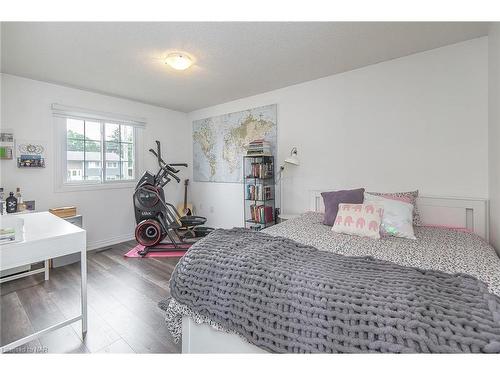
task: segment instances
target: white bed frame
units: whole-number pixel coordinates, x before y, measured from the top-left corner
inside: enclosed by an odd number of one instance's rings
[[[489,203],[488,199],[474,198],[448,197],[431,196],[422,196],[417,199],[417,207],[424,225],[437,225],[456,228],[465,228],[475,233],[485,240],[489,242]],[[310,211],[324,212],[323,200],[321,196],[321,191],[313,190],[311,193]]]
[[[487,199],[429,196],[418,197],[417,205],[422,221],[426,225],[437,225],[460,228],[466,228],[489,242],[489,204]],[[197,324],[191,318],[184,316],[182,322],[182,353],[266,353],[265,351],[249,343],[237,335],[215,330],[207,324]],[[320,195],[321,191],[313,190],[310,195],[311,199],[310,211],[324,212],[323,200]]]

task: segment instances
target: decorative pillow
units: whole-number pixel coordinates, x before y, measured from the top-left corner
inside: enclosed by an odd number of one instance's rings
[[[388,193],[372,192],[368,192],[368,194],[382,196],[389,199],[404,200],[408,200],[409,203],[413,205],[413,225],[422,226],[423,224],[420,217],[416,202],[419,193],[417,189],[414,191],[404,192]]]
[[[354,235],[376,239],[380,239],[380,227],[383,214],[383,208],[381,205],[373,204],[349,204],[341,203],[338,208],[338,212],[332,230],[337,233],[341,233]]]
[[[331,226],[333,225],[338,211],[338,207],[340,203],[346,203],[359,204],[363,203],[365,188],[360,188],[360,189],[325,192],[321,193],[324,201],[325,211],[324,219],[323,224]]]
[[[380,230],[381,234],[385,235],[411,239],[416,239],[413,227],[413,205],[407,202],[397,199],[389,198],[385,198],[382,196],[378,196],[366,193],[364,195],[364,204],[368,204],[379,205],[383,207],[383,215]]]

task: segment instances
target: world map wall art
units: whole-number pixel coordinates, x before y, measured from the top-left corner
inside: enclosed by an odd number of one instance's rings
[[[204,182],[220,182],[237,183],[242,181],[242,161],[249,143],[255,140],[263,139],[271,144],[271,153],[276,156],[277,140],[277,104],[265,106],[204,119],[193,121],[193,176],[195,181]]]

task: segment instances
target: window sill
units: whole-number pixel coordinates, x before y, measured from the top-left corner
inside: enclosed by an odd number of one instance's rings
[[[55,192],[58,193],[68,192],[89,191],[105,190],[116,189],[134,189],[137,183],[137,180],[132,180],[128,181],[113,182],[101,183],[92,183],[78,184],[66,183],[55,187]]]

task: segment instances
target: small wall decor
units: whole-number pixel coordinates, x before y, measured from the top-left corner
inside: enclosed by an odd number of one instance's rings
[[[45,168],[45,158],[46,148],[43,142],[35,141],[17,141],[16,144],[17,160],[18,168]]]
[[[14,142],[14,136],[12,131],[10,130],[2,130],[0,133],[0,159],[5,160],[12,160],[13,158]]]

